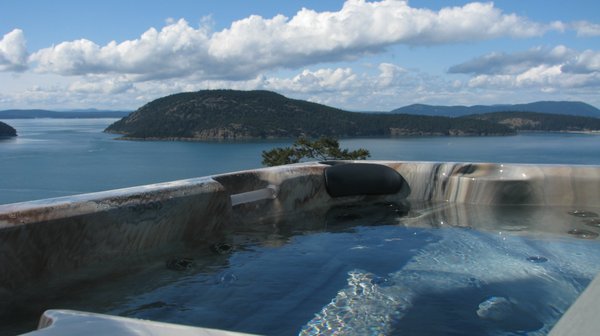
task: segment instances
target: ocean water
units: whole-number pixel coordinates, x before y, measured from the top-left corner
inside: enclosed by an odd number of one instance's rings
[[[228,142],[172,142],[150,141],[117,141],[115,135],[101,133],[104,129],[117,119],[23,119],[3,121],[18,129],[18,138],[0,140],[0,204],[63,196],[209,175],[261,167],[261,152],[275,147],[291,145],[292,140]],[[504,137],[436,137],[340,139],[341,146],[350,149],[365,148],[371,151],[371,159],[473,162],[588,164],[600,165],[600,136],[586,134],[530,133]]]

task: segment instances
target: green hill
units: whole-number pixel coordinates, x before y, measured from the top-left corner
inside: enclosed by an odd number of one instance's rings
[[[1,122],[0,123],[0,137],[12,137],[17,136],[17,132],[16,131],[13,127],[5,123]]]
[[[378,114],[349,112],[323,105],[301,100],[290,99],[273,92],[261,91],[205,90],[196,92],[180,93],[157,99],[143,106],[128,116],[109,126],[105,131],[110,133],[123,134],[125,139],[201,140],[291,138],[302,136],[315,137],[323,136],[344,137],[377,136],[432,135],[503,135],[515,133],[509,127],[484,120],[409,115],[403,114]]]
[[[600,118],[566,115],[551,114],[547,113],[523,112],[514,112],[498,112],[466,116],[461,118],[485,120],[505,125],[515,130],[524,131],[574,131],[578,132],[593,131],[600,131]]]

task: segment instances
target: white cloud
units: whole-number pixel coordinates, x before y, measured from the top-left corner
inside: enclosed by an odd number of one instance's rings
[[[567,48],[561,45],[551,49],[544,47],[536,47],[523,52],[518,52],[510,54],[496,52],[481,56],[460,64],[450,67],[448,73],[485,74],[518,74],[531,68],[541,65],[557,65],[565,63],[576,55],[576,51]]]
[[[398,107],[399,101],[416,98],[415,89],[426,87],[434,94],[438,93],[435,82],[440,79],[410,71],[392,63],[382,63],[375,67],[376,71],[373,74],[370,68],[360,72],[346,67],[330,68],[305,69],[289,76],[279,75],[261,75],[245,80],[217,80],[192,77],[183,79],[175,78],[160,80],[152,80],[136,83],[129,81],[127,76],[115,75],[94,75],[82,76],[74,81],[57,84],[48,83],[11,93],[7,92],[0,101],[5,106],[37,106],[47,108],[99,108],[134,109],[154,99],[178,92],[225,88],[241,90],[253,90],[260,89],[276,91],[293,98],[306,99],[340,108],[370,110],[384,110]]]
[[[342,68],[328,69],[319,69],[314,71],[308,70],[304,70],[296,76],[289,78],[279,78],[275,77],[266,79],[262,86],[267,89],[286,92],[307,93],[313,93],[329,91],[339,92],[351,89],[359,85],[363,78],[359,78],[351,68]]]
[[[539,67],[528,71],[517,76],[503,75],[492,76],[486,75],[477,76],[471,79],[468,84],[470,88],[489,89],[498,89],[513,92],[517,89],[527,89],[542,92],[549,92],[562,91],[575,96],[579,93],[590,90],[597,91],[600,86],[600,76],[598,73],[592,74],[568,74],[562,73],[558,67],[553,67],[549,68],[543,67]],[[594,97],[588,97],[587,99],[594,104],[598,104],[598,99]],[[556,100],[556,96],[550,98]],[[583,100],[583,96],[577,100]]]
[[[85,80],[78,80],[70,84],[68,88],[70,92],[99,94],[117,94],[126,92],[133,88],[133,84],[125,79],[121,78],[113,77],[104,78],[96,76],[91,76]]]
[[[166,26],[160,31],[152,28],[143,33],[139,39],[126,41],[119,43],[113,41],[102,47],[89,40],[84,39],[68,42],[64,42],[52,47],[39,50],[30,57],[31,61],[37,63],[37,71],[58,73],[64,75],[106,74],[127,74],[132,75],[138,80],[176,77],[185,75],[192,69],[200,73],[202,69],[195,66],[199,59],[207,58],[205,54],[207,39],[206,31],[202,29],[192,29],[185,20],[180,20],[175,23]]]
[[[600,52],[590,50],[586,50],[567,62],[562,68],[564,72],[584,74],[589,73],[600,72]]]
[[[563,89],[590,88],[594,88],[597,90],[600,86],[600,72],[594,72],[582,74],[562,72],[562,65],[546,66],[548,65],[540,65],[526,70],[518,74],[482,75],[478,75],[470,79],[468,83],[470,88],[500,89],[511,90],[526,88],[543,91]]]
[[[85,39],[66,42],[35,52],[31,57],[38,71],[70,75],[101,74],[129,74],[134,81],[195,76],[205,79],[233,79],[237,80],[253,78],[262,72],[280,68],[297,68],[322,62],[354,59],[366,53],[377,53],[392,45],[398,44],[415,45],[428,45],[470,42],[507,36],[519,38],[539,36],[550,30],[562,29],[561,23],[541,24],[513,14],[505,14],[491,3],[471,3],[461,7],[444,8],[438,11],[410,7],[406,1],[388,0],[369,2],[362,0],[348,0],[338,12],[318,12],[304,8],[291,19],[281,15],[268,19],[254,15],[232,23],[230,27],[218,32],[210,33],[208,24],[193,29],[185,20],[170,21],[159,31],[153,28],[146,31],[140,38],[119,43],[114,41],[104,46]]]
[[[267,78],[260,88],[272,90],[291,96],[337,107],[352,110],[375,111],[387,111],[419,100],[441,102],[449,97],[455,99],[460,88],[453,83],[436,76],[432,76],[418,71],[407,70],[395,64],[387,63],[381,63],[376,68],[377,72],[360,72],[347,68],[304,70],[299,74],[290,78]]]
[[[468,81],[468,88],[512,90],[525,88],[542,92],[555,92],[567,89],[593,89],[597,90],[600,86],[600,52],[588,50],[582,52],[570,49],[564,46],[558,46],[554,48],[534,48],[526,51],[509,54],[505,53],[491,53],[449,68],[449,73],[462,73],[474,75]]]
[[[402,77],[403,74],[407,73],[407,70],[397,65],[389,63],[381,63],[378,67],[379,71],[380,69],[379,81],[378,85],[381,87],[388,87],[394,84],[398,79]]]
[[[24,71],[27,67],[27,55],[26,43],[23,31],[19,29],[15,29],[4,35],[0,42],[0,71]]]
[[[548,66],[542,65],[531,68],[526,71],[515,76],[516,85],[518,86],[537,85],[542,84],[543,86],[548,85],[554,84],[555,79],[562,74],[560,65]]]
[[[572,24],[572,26],[576,31],[578,36],[585,37],[589,37],[600,36],[600,24],[597,24],[585,21],[577,21]]]
[[[345,67],[304,69],[292,74],[259,75],[248,80],[216,80],[197,77],[150,80],[136,83],[129,80],[126,76],[114,75],[102,75],[84,76],[72,81],[47,81],[40,85],[24,90],[1,92],[0,103],[5,108],[21,108],[25,106],[53,109],[76,108],[135,109],[157,98],[178,92],[225,88],[241,90],[253,90],[260,89],[276,91],[291,98],[305,99],[348,110],[387,111],[413,103],[470,105],[477,104],[496,104],[501,102],[518,103],[542,100],[581,100],[600,106],[600,98],[597,93],[600,86],[600,76],[597,72],[592,74],[564,74],[560,65],[533,67],[518,74],[490,75],[482,74],[466,80],[451,79],[401,67],[391,63],[381,63],[378,65],[352,69]],[[11,76],[0,74],[0,79]],[[35,77],[29,82],[36,83]],[[39,77],[48,75],[34,74]]]

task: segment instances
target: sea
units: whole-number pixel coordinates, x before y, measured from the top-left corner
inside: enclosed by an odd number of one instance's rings
[[[202,142],[146,141],[132,141],[118,140],[118,135],[103,133],[104,128],[119,119],[12,119],[3,121],[17,129],[18,138],[0,139],[0,204],[4,204],[72,195],[217,174],[261,167],[261,152],[277,147],[289,146],[294,140],[219,141]],[[546,164],[600,165],[600,134],[562,133],[521,133],[512,136],[468,137],[408,137],[386,138],[358,138],[340,139],[340,147],[351,149],[364,148],[370,150],[372,160],[479,162]]]

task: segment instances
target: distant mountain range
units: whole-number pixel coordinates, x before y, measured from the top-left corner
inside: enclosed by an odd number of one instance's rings
[[[83,110],[59,111],[54,111],[38,109],[14,109],[12,110],[4,110],[0,111],[0,119],[21,119],[44,118],[121,118],[126,116],[132,111],[113,111],[89,109]]]
[[[35,118],[122,118],[107,128],[106,132],[120,134],[126,139],[199,140],[294,138],[301,136],[314,137],[326,136],[339,137],[463,135],[507,135],[522,131],[600,132],[600,110],[584,102],[546,101],[524,104],[457,106],[437,106],[418,104],[409,105],[389,112],[369,113],[351,112],[303,100],[291,99],[274,92],[265,91],[203,90],[196,92],[184,92],[160,98],[146,104],[134,112],[124,111],[81,110],[71,111],[25,110],[10,110],[0,111],[0,119]],[[7,124],[3,129],[5,135],[13,135]]]
[[[532,112],[552,114],[571,115],[600,118],[600,110],[593,106],[582,102],[560,101],[540,101],[526,104],[479,105],[471,106],[440,106],[420,104],[413,104],[396,109],[390,112],[395,113],[434,116],[457,117],[479,114],[501,112]]]
[[[411,104],[388,112],[382,111],[368,111],[363,113],[376,114],[406,114],[428,116],[458,117],[481,114],[500,112],[531,112],[553,114],[581,116],[589,117],[600,118],[600,109],[583,102],[571,101],[540,101],[536,102],[523,104],[508,104],[486,105],[463,106],[459,105],[452,106],[419,104]],[[61,111],[38,109],[22,109],[0,110],[0,119],[56,118],[121,118],[128,115],[133,111],[101,110],[93,109],[85,109]]]

